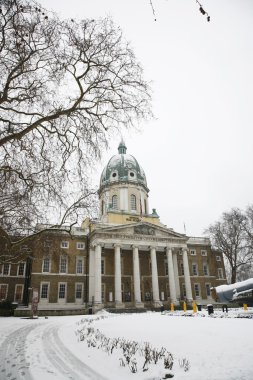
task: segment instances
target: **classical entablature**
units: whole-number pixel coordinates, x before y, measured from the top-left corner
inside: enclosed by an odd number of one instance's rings
[[[176,248],[186,248],[188,237],[182,234],[177,233],[173,230],[158,226],[145,222],[139,222],[133,224],[114,226],[102,226],[98,225],[93,227],[94,228],[90,236],[90,244],[92,245],[101,244],[107,247],[113,247],[114,243],[119,243],[123,246],[140,245],[144,249],[149,249],[149,246],[156,246],[157,250],[162,250],[167,247]]]

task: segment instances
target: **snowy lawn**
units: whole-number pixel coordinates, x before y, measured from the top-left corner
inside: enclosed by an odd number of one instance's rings
[[[0,318],[0,380],[51,380],[80,379],[100,380],[104,379],[115,380],[135,379],[142,380],[155,380],[162,379],[167,374],[173,374],[176,380],[253,380],[253,319],[221,318],[204,317],[200,315],[193,317],[173,316],[166,314],[155,313],[114,315],[103,313],[93,316],[80,316],[40,318],[36,320],[9,318]],[[79,341],[80,335],[77,331],[86,330],[93,327],[98,335],[108,338],[108,347],[111,343],[113,338],[120,338],[126,341],[136,341],[141,349],[146,341],[153,347],[159,349],[163,347],[172,354],[174,363],[172,371],[164,369],[163,360],[158,361],[157,365],[150,363],[147,371],[143,372],[144,357],[137,351],[136,356],[137,373],[131,373],[128,364],[124,368],[119,364],[126,359],[119,348],[114,349],[112,355],[107,353],[105,347],[96,348],[100,345],[98,338],[95,347],[89,347],[91,340]],[[182,363],[189,363],[190,367],[188,371],[184,371]]]

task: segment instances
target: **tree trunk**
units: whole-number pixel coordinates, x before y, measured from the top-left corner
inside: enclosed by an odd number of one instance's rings
[[[235,283],[236,282],[237,272],[236,267],[232,267],[231,270],[231,284]]]

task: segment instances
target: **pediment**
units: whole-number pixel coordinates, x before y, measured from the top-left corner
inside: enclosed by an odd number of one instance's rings
[[[94,231],[104,233],[109,233],[117,235],[117,234],[122,235],[122,234],[131,236],[135,235],[140,236],[146,237],[144,236],[150,237],[178,239],[186,240],[189,238],[186,235],[178,233],[173,230],[166,227],[155,225],[151,223],[145,222],[137,222],[139,223],[128,224],[113,226],[109,226],[103,227],[98,230]]]

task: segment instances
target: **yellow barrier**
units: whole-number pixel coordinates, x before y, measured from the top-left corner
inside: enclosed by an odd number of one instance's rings
[[[247,304],[243,304],[243,306],[245,311],[248,310],[248,305]]]
[[[171,312],[174,312],[174,304],[172,302],[170,305]]]
[[[183,304],[183,309],[185,313],[187,310],[187,306],[185,301]]]
[[[193,302],[193,312],[196,313],[197,313],[197,307],[196,302]]]

